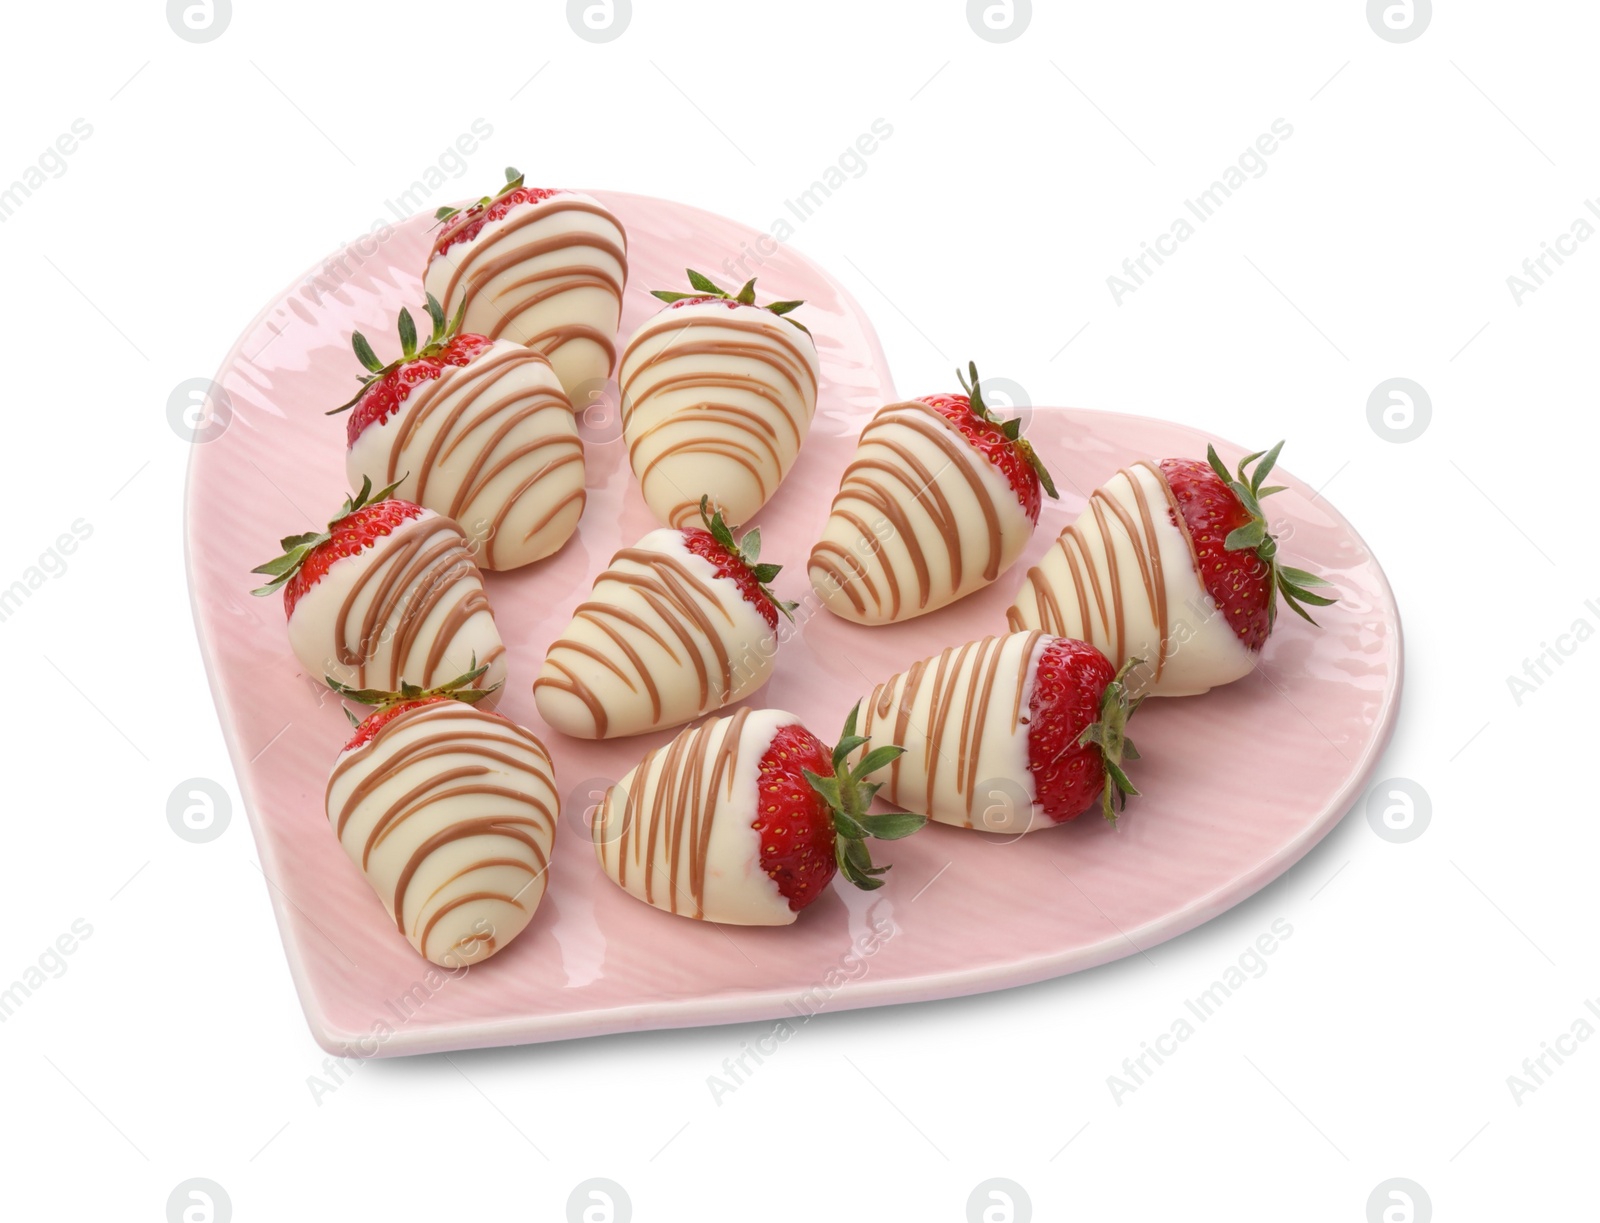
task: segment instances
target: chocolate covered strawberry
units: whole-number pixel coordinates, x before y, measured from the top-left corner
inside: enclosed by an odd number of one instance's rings
[[[333,412],[349,411],[347,469],[352,486],[364,479],[393,486],[397,495],[455,520],[474,544],[482,568],[508,570],[556,552],[575,531],[585,504],[584,454],[571,404],[544,356],[520,345],[461,331],[462,310],[448,322],[439,301],[429,293],[426,306],[433,330],[420,342],[410,311],[399,313],[400,358],[384,365],[362,333],[353,334],[354,353],[368,371],[355,398]]]
[[[836,873],[864,890],[880,887],[886,867],[873,866],[865,839],[899,839],[916,831],[925,821],[920,815],[866,813],[879,786],[866,779],[899,756],[898,746],[878,745],[851,769],[844,761],[864,745],[853,710],[838,745],[828,748],[791,713],[743,708],[730,716],[707,719],[654,750],[603,796],[591,829],[600,864],[610,878],[635,897],[665,911],[692,918],[741,925],[786,925],[824,893]]]
[[[495,194],[464,209],[444,208],[437,213],[440,224],[425,268],[425,286],[451,316],[464,307],[467,332],[525,345],[547,357],[567,394],[574,399],[603,382],[612,371],[623,290],[627,274],[626,237],[621,223],[598,199],[573,191],[528,187],[519,171],[508,167],[506,184]]]
[[[794,607],[778,599],[769,588],[781,567],[760,561],[760,531],[752,530],[739,540],[703,499],[701,510],[703,526],[685,529],[661,528],[616,554],[549,652],[533,688],[540,714],[557,730],[576,737],[598,739],[632,735],[678,725],[748,696],[767,682],[776,653],[778,617]]]
[[[868,626],[899,622],[934,611],[993,582],[1020,557],[1038,521],[1042,495],[1057,496],[1050,474],[1022,433],[1020,419],[1000,420],[983,401],[975,363],[966,376],[957,372],[965,393],[934,395],[881,407],[863,430],[854,459],[846,469],[821,538],[809,557],[809,578],[820,599],[834,614]]]
[[[398,691],[354,690],[329,679],[340,695],[377,708],[363,720],[335,762],[324,796],[328,819],[344,850],[368,880],[399,931],[426,960],[451,968],[482,960],[503,949],[528,925],[544,894],[559,805],[549,753],[533,734],[503,716],[472,707],[489,692],[481,686],[488,669],[480,666],[432,690],[404,683]]]
[[[946,649],[877,686],[863,706],[861,732],[871,743],[894,742],[905,749],[884,778],[883,797],[896,805],[946,824],[1000,833],[1022,833],[1060,825],[1096,805],[1113,822],[1129,796],[1137,794],[1122,765],[1139,757],[1126,735],[1126,723],[1137,704],[1128,692],[1124,675],[1093,645],[1034,632],[1018,632]]]
[[[310,675],[329,676],[351,687],[396,690],[405,678],[426,685],[439,684],[482,663],[486,669],[482,685],[489,688],[504,681],[505,653],[469,542],[453,520],[391,495],[392,487],[375,491],[367,478],[324,530],[282,539],[283,554],[251,571],[272,579],[252,593],[263,596],[282,591],[292,649]]]
[[[706,493],[731,525],[747,523],[770,498],[791,468],[808,433],[816,406],[820,366],[809,330],[789,316],[802,301],[757,303],[754,278],[733,295],[691,268],[689,292],[654,291],[654,296],[669,304],[640,326],[623,351],[618,377],[622,394],[623,436],[645,502],[660,521],[676,527],[694,523],[700,497]]]
[[[1302,618],[1315,624],[1305,606],[1328,606],[1336,600],[1315,590],[1328,584],[1320,576],[1282,564],[1278,542],[1268,531],[1261,502],[1282,487],[1265,485],[1282,449],[1282,441],[1268,451],[1246,456],[1231,474],[1211,446],[1205,463],[1190,459],[1137,462],[1123,469],[1092,494],[1087,508],[1029,573],[1008,616],[1012,629],[1032,628],[1092,642],[1118,664],[1137,657],[1144,660],[1130,680],[1142,695],[1177,696],[1197,694],[1248,675],[1274,626],[1280,600]]]

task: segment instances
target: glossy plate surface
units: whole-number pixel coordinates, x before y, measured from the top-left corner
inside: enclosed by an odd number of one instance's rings
[[[634,487],[614,416],[599,405],[585,418],[589,504],[578,536],[554,559],[486,580],[510,655],[510,682],[499,708],[546,739],[565,803],[548,892],[530,927],[507,951],[453,979],[431,971],[399,934],[328,828],[321,801],[329,767],[350,732],[337,702],[300,668],[289,648],[280,599],[252,598],[250,567],[276,553],[276,539],[326,521],[344,495],[344,420],[323,413],[349,396],[357,369],[348,336],[359,328],[389,354],[397,310],[418,307],[431,218],[416,218],[311,270],[250,326],[218,373],[230,417],[216,438],[194,447],[185,510],[191,596],[203,652],[294,978],[315,1039],[331,1051],[389,1055],[768,1017],[944,997],[1025,983],[1101,964],[1189,930],[1271,882],[1325,835],[1361,792],[1390,732],[1401,688],[1401,635],[1397,609],[1380,567],[1344,518],[1294,478],[1271,503],[1274,525],[1290,524],[1284,558],[1334,580],[1342,602],[1320,613],[1320,632],[1286,614],[1254,675],[1202,698],[1148,702],[1136,719],[1138,799],[1115,830],[1096,817],[1015,841],[936,825],[874,854],[893,865],[888,886],[871,895],[840,884],[785,929],[728,929],[669,916],[630,898],[601,875],[588,841],[585,808],[666,734],[599,744],[562,739],[539,720],[530,689],[544,652],[614,551],[656,526]],[[724,261],[757,250],[762,300],[799,298],[821,355],[822,391],[812,434],[788,480],[760,516],[764,559],[788,564],[777,588],[789,599],[806,594],[805,562],[865,418],[894,393],[882,352],[865,314],[826,272],[752,230],[685,205],[598,192],[629,230],[631,269],[621,325],[624,339],[657,307],[648,289],[679,286],[687,263],[721,280]],[[1024,574],[1111,471],[1137,457],[1204,456],[1207,434],[1164,422],[1070,409],[1036,409],[1028,430],[1061,485],[1022,563],[982,594],[905,626],[871,630],[816,612],[782,648],[773,680],[752,702],[791,710],[826,738],[874,682],[947,645],[1005,629],[1005,610]],[[1232,781],[1246,750],[1254,773],[1247,788]],[[1241,448],[1217,442],[1230,465]]]

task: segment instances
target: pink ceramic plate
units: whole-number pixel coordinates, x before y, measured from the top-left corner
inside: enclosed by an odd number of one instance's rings
[[[348,346],[351,330],[388,337],[400,306],[418,307],[431,219],[418,217],[313,269],[252,323],[217,375],[227,399],[226,428],[194,450],[187,493],[187,547],[193,605],[204,656],[301,1001],[318,1042],[331,1051],[364,1055],[410,1053],[769,1017],[950,996],[1021,984],[1101,964],[1191,929],[1266,885],[1324,837],[1360,792],[1389,735],[1402,682],[1399,614],[1379,566],[1346,520],[1294,478],[1272,504],[1276,522],[1292,524],[1286,559],[1329,576],[1342,596],[1316,629],[1285,615],[1252,677],[1202,698],[1149,702],[1136,718],[1138,799],[1115,830],[1096,817],[1015,841],[939,826],[873,852],[893,865],[888,886],[870,895],[839,884],[788,928],[740,929],[690,922],[641,905],[601,876],[588,842],[585,813],[592,796],[667,735],[599,744],[564,739],[541,723],[530,690],[543,653],[614,550],[655,527],[634,486],[614,419],[598,409],[587,420],[589,504],[578,536],[552,560],[487,581],[510,656],[510,682],[499,708],[547,740],[566,801],[547,895],[530,928],[503,954],[453,979],[432,971],[398,934],[328,828],[321,802],[328,769],[349,732],[338,703],[298,666],[287,644],[281,600],[251,598],[251,566],[275,554],[277,538],[325,522],[344,495],[344,420],[322,414],[348,397],[357,366]],[[818,612],[781,651],[775,676],[756,701],[793,711],[828,735],[873,682],[947,645],[999,630],[1020,578],[1107,475],[1137,456],[1203,455],[1208,435],[1175,424],[1083,411],[1037,410],[1029,433],[1054,470],[1064,496],[1048,506],[1025,561],[981,595],[902,627],[869,630]],[[881,349],[862,310],[828,274],[785,247],[752,264],[765,298],[804,298],[823,373],[818,413],[805,451],[761,518],[764,558],[788,563],[777,588],[792,599],[805,594],[805,561],[864,420],[894,393]],[[624,339],[656,306],[648,289],[679,286],[687,263],[718,277],[726,260],[771,245],[757,232],[693,208],[627,194],[599,193],[629,230],[631,270],[622,321]],[[1240,448],[1216,443],[1231,464]]]

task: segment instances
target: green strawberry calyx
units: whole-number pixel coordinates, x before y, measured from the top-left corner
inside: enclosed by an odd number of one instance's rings
[[[1099,748],[1104,763],[1105,783],[1101,792],[1101,809],[1105,818],[1114,825],[1120,812],[1125,809],[1128,797],[1140,795],[1123,769],[1123,761],[1140,760],[1140,754],[1126,733],[1127,723],[1144,698],[1132,696],[1127,680],[1130,671],[1144,663],[1144,658],[1130,658],[1121,666],[1102,694],[1098,720],[1085,728],[1077,741],[1078,746],[1094,745]]]
[[[402,356],[386,364],[379,359],[365,336],[358,331],[352,334],[352,349],[368,374],[356,376],[361,387],[352,398],[343,404],[327,411],[325,415],[335,415],[348,410],[358,403],[371,385],[412,360],[441,356],[461,332],[466,306],[464,298],[453,319],[447,319],[443,307],[430,292],[426,298],[426,311],[433,327],[426,342],[420,344],[415,321],[409,310],[402,308],[398,318],[398,330],[402,351]]]
[[[316,549],[331,540],[333,531],[341,521],[361,509],[387,500],[404,479],[374,492],[370,477],[364,476],[361,489],[355,494],[346,498],[340,511],[322,531],[281,538],[283,554],[249,571],[270,578],[268,583],[253,590],[252,595],[265,596],[274,593],[289,581]]]
[[[399,691],[372,689],[356,689],[342,683],[329,675],[325,675],[325,683],[342,698],[373,708],[367,718],[397,706],[438,697],[447,697],[468,704],[475,704],[497,691],[501,685],[497,683],[487,688],[472,687],[489,669],[487,664],[477,665],[475,655],[469,671],[443,684],[428,688],[402,681]],[[345,712],[352,725],[359,726],[364,720],[346,708]]]
[[[737,293],[729,293],[702,274],[692,269],[686,269],[687,276],[694,292],[682,292],[659,290],[652,291],[651,296],[669,304],[686,300],[728,300],[751,306],[758,305],[755,294],[756,278],[750,278]],[[799,300],[766,303],[759,307],[779,316],[809,335],[809,329],[797,320],[786,316],[805,302]]]
[[[846,719],[842,736],[832,752],[833,775],[825,777],[804,769],[805,780],[830,807],[835,829],[835,853],[839,871],[847,881],[864,890],[881,888],[888,866],[873,866],[866,839],[899,840],[912,834],[926,825],[927,817],[909,812],[867,813],[882,784],[866,781],[870,775],[894,762],[906,749],[891,744],[869,749],[852,769],[847,762],[850,755],[870,743],[867,737],[857,734],[859,702]]]
[[[782,566],[759,562],[761,535],[759,527],[752,528],[741,538],[736,538],[719,511],[711,511],[709,495],[703,495],[700,504],[700,513],[705,529],[722,547],[751,571],[763,594],[785,617],[793,621],[793,612],[798,606],[797,602],[781,600],[769,585],[782,570]]]
[[[1212,469],[1250,514],[1251,521],[1229,533],[1223,545],[1230,551],[1253,550],[1268,572],[1270,586],[1294,612],[1310,623],[1317,624],[1303,604],[1321,607],[1333,605],[1338,599],[1318,593],[1313,588],[1330,586],[1329,582],[1318,575],[1282,564],[1279,559],[1277,540],[1269,533],[1261,503],[1266,497],[1285,490],[1283,485],[1265,486],[1265,480],[1275,466],[1284,443],[1280,441],[1268,450],[1247,455],[1240,462],[1236,472],[1230,473],[1213,446],[1208,445],[1207,458]],[[1269,629],[1275,622],[1278,602],[1275,597],[1268,605]]]
[[[1050,473],[1030,441],[1021,436],[1022,421],[1020,417],[1003,418],[996,415],[982,398],[979,377],[975,362],[969,362],[968,372],[957,370],[957,376],[968,399],[973,415],[986,423],[996,426],[1022,456],[1034,472],[1047,496],[1057,500],[1059,496]]]

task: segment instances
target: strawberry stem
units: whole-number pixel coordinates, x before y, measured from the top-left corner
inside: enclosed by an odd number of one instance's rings
[[[1126,725],[1143,698],[1132,698],[1125,679],[1131,669],[1144,663],[1143,658],[1132,658],[1124,663],[1102,694],[1099,720],[1086,727],[1077,741],[1079,746],[1096,745],[1099,749],[1104,763],[1105,783],[1101,792],[1101,809],[1106,819],[1114,825],[1119,811],[1125,809],[1127,797],[1140,795],[1123,770],[1123,761],[1139,760],[1140,754],[1126,734]]]
[[[890,867],[873,865],[866,839],[899,840],[921,829],[927,821],[925,816],[904,812],[867,814],[882,783],[867,782],[866,778],[896,760],[906,749],[888,744],[869,749],[853,769],[847,766],[848,757],[870,741],[857,733],[859,701],[846,718],[842,736],[832,752],[833,775],[825,777],[804,769],[804,778],[831,808],[835,829],[835,854],[839,870],[846,880],[864,890],[874,890],[884,885],[881,877]]]
[[[1278,559],[1278,542],[1268,531],[1261,503],[1266,497],[1285,490],[1283,485],[1265,486],[1265,480],[1275,466],[1284,443],[1280,441],[1269,450],[1247,455],[1240,461],[1236,473],[1230,473],[1212,446],[1208,445],[1207,456],[1210,466],[1252,517],[1250,522],[1230,532],[1223,544],[1230,552],[1251,549],[1268,569],[1270,586],[1294,612],[1313,625],[1317,623],[1303,605],[1329,606],[1337,601],[1337,596],[1329,597],[1318,593],[1311,587],[1331,585],[1327,580],[1306,571],[1282,565]],[[1275,622],[1278,602],[1274,597],[1268,606],[1269,631]]]

